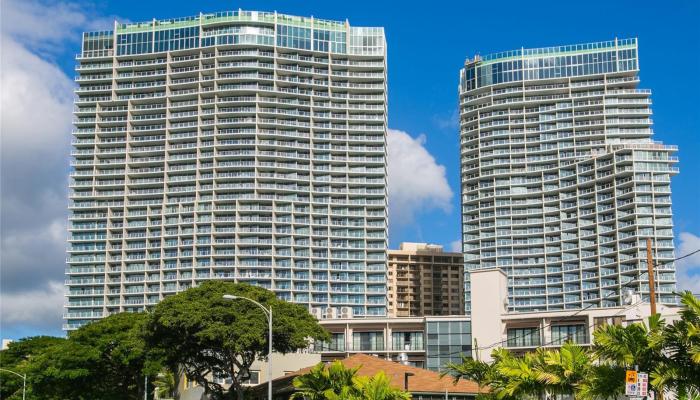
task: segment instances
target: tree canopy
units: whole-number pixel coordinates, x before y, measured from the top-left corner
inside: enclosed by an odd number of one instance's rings
[[[312,340],[327,340],[328,334],[303,305],[289,303],[278,299],[268,290],[246,284],[220,281],[208,281],[196,287],[163,300],[154,309],[148,324],[146,339],[149,346],[159,353],[172,370],[184,373],[187,378],[200,384],[209,396],[216,399],[231,399],[242,395],[242,384],[250,378],[250,366],[256,360],[265,359],[268,355],[268,321],[263,311],[257,305],[245,300],[229,300],[222,298],[226,294],[248,297],[273,310],[273,348],[275,352],[288,353],[308,347]],[[211,377],[229,377],[233,383],[228,389]]]
[[[86,325],[70,333],[67,339],[52,337],[39,337],[24,339],[11,344],[7,350],[0,352],[0,358],[3,367],[27,374],[27,394],[29,399],[61,400],[66,399],[85,400],[90,399],[115,400],[140,398],[144,390],[143,380],[145,375],[155,376],[160,367],[157,360],[146,352],[143,336],[147,315],[142,313],[123,313],[110,316]],[[3,379],[1,398],[21,399],[21,377],[16,379]]]
[[[65,341],[65,339],[56,337],[46,336],[37,336],[33,337],[29,337],[10,343],[7,349],[0,351],[0,367],[22,374],[26,373],[30,357],[32,357],[44,351],[49,347]],[[5,372],[1,372],[0,385],[0,399],[21,399],[22,393],[23,380],[18,376]]]
[[[160,368],[156,360],[152,360],[146,349],[143,337],[143,332],[148,316],[144,313],[122,313],[113,315],[86,325],[70,333],[68,339],[55,345],[36,355],[30,364],[29,373],[33,393],[39,398],[54,399],[93,399],[98,398],[106,400],[135,399],[144,393],[144,376],[148,375],[154,377]]]

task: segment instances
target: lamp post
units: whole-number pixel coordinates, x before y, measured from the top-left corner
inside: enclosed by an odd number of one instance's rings
[[[26,398],[26,374],[20,374],[16,372],[7,369],[1,368],[0,367],[0,371],[2,371],[10,373],[20,377],[23,379],[23,394],[22,399],[25,400]]]
[[[253,303],[263,310],[263,311],[268,318],[268,400],[272,400],[272,354],[273,350],[272,333],[272,311],[271,307],[267,308],[258,302],[252,299],[246,297],[233,295],[224,295],[223,297],[224,299],[235,300],[239,299],[246,300]]]

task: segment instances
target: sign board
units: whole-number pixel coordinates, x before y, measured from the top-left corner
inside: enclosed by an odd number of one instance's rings
[[[625,394],[626,396],[637,397],[638,397],[638,387],[637,383],[626,383]]]
[[[638,373],[638,383],[637,381],[639,391],[638,395],[643,397],[648,395],[648,374],[646,373]]]
[[[648,386],[648,374],[646,373],[634,371],[626,371],[626,376],[625,395],[632,397],[645,397],[649,395]]]

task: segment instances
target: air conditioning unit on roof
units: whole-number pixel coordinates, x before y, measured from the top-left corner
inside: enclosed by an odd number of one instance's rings
[[[345,306],[340,308],[340,318],[347,319],[352,318],[353,316],[353,311],[352,307]]]

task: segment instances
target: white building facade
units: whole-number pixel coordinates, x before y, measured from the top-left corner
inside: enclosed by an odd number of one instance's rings
[[[466,294],[467,313],[474,299],[470,296],[469,270],[498,267],[508,275],[508,311],[517,312],[553,311],[594,307],[616,307],[621,305],[621,294],[629,288],[648,299],[649,290],[646,257],[646,238],[652,238],[660,303],[674,304],[675,279],[670,180],[677,171],[673,154],[678,148],[652,140],[650,90],[639,88],[639,68],[636,38],[608,42],[504,52],[468,60],[461,71],[459,91],[460,95],[462,210],[463,249],[465,254]]]
[[[82,51],[78,57],[71,179],[66,329],[74,329],[85,323],[116,312],[140,310],[206,279],[221,279],[251,283],[274,291],[279,298],[323,309],[333,308],[357,316],[386,315],[387,192],[386,187],[386,50],[383,28],[358,28],[342,22],[242,10],[177,19],[115,25],[110,31],[84,33]]]
[[[646,323],[651,313],[650,304],[642,299],[639,294],[629,291],[623,294],[621,306],[601,308],[596,306],[575,310],[555,311],[519,312],[509,311],[508,288],[508,277],[500,268],[474,270],[471,275],[473,288],[471,318],[480,322],[472,327],[472,336],[475,341],[472,357],[490,362],[493,350],[497,348],[506,348],[513,353],[518,355],[534,351],[538,348],[557,348],[568,342],[588,347],[594,343],[594,333],[597,328],[606,325],[620,325],[625,326],[635,323]],[[671,322],[680,318],[681,306],[658,304],[657,311],[666,322]]]

